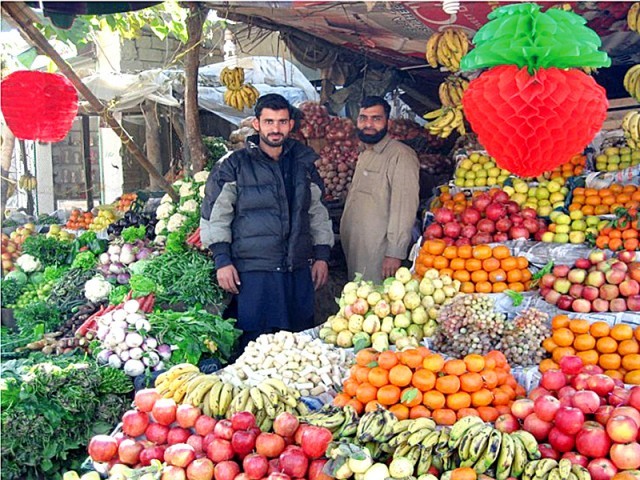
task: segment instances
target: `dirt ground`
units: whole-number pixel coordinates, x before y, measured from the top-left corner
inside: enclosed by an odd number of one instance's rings
[[[339,309],[335,299],[340,297],[343,286],[348,282],[346,265],[335,265],[330,267],[329,272],[329,281],[325,286],[316,292],[315,305],[315,324],[318,325],[326,321],[329,316],[335,314]]]

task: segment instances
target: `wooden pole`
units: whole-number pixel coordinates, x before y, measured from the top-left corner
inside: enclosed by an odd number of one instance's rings
[[[170,184],[149,161],[146,156],[107,108],[91,91],[82,81],[72,68],[55,50],[33,24],[32,13],[27,5],[23,2],[2,2],[1,9],[14,21],[25,38],[44,54],[50,58],[75,87],[79,92],[101,116],[120,138],[133,157],[149,174],[157,183],[159,187],[170,195],[174,201],[178,201],[178,196]]]
[[[82,123],[83,149],[83,164],[85,189],[87,197],[86,196],[87,204],[87,211],[91,211],[94,207],[93,198],[93,193],[92,175],[90,135],[91,135],[90,128],[90,119],[88,115],[81,115]]]

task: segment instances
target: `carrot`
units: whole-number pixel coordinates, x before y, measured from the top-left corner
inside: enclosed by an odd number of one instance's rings
[[[106,311],[105,307],[101,306],[96,312],[85,320],[78,328],[75,333],[76,336],[81,337],[85,336],[89,329],[97,325],[96,318],[103,315]]]

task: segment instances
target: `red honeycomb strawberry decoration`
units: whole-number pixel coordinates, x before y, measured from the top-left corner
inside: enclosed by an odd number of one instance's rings
[[[585,148],[602,126],[605,119],[608,106],[605,90],[579,67],[597,68],[611,65],[607,53],[598,51],[601,41],[595,32],[586,26],[586,20],[574,13],[552,8],[542,13],[539,5],[527,3],[496,8],[488,17],[490,21],[478,31],[473,40],[476,47],[462,59],[461,70],[489,68],[469,84],[462,101],[465,115],[480,142],[500,166],[519,176],[534,177],[561,165]]]

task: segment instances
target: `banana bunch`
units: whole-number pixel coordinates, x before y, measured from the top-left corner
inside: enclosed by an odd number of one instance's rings
[[[245,76],[243,68],[237,67],[231,69],[227,67],[224,67],[220,75],[220,79],[221,83],[230,89],[235,90],[239,90],[242,86],[244,82]]]
[[[636,64],[629,69],[626,73],[623,80],[623,85],[626,91],[634,98],[640,102],[640,64]]]
[[[630,30],[640,33],[640,3],[636,2],[629,8],[627,16],[627,22]]]
[[[442,470],[453,468],[453,456],[448,446],[450,431],[448,426],[436,431],[436,423],[430,418],[419,418],[414,420],[402,420],[395,423],[392,429],[392,437],[387,443],[392,452],[394,458],[402,457],[408,459],[414,466],[414,473],[419,476],[426,474],[432,465]]]
[[[234,89],[228,88],[224,94],[224,102],[230,106],[242,112],[246,108],[250,108],[254,106],[257,100],[260,95],[258,90],[252,84],[245,84],[239,89]]]
[[[464,118],[462,106],[459,105],[455,107],[447,106],[427,113],[422,117],[428,120],[432,120],[425,126],[431,134],[443,138],[447,138],[456,128],[460,135],[465,135],[466,131],[464,123]]]
[[[562,458],[559,462],[553,459],[546,458],[529,462],[525,467],[522,476],[522,480],[590,480],[591,476],[588,470],[583,466],[576,464],[572,464],[570,460]]]
[[[441,32],[435,32],[429,38],[426,45],[426,60],[431,67],[436,68],[440,65],[452,72],[457,72],[460,68],[460,62],[463,56],[467,54],[469,47],[469,40],[467,35],[462,29],[456,28],[448,28]]]
[[[37,186],[37,182],[36,177],[28,173],[23,175],[19,178],[18,183],[19,188],[27,191],[31,191],[35,190]]]
[[[442,106],[455,107],[461,105],[463,93],[469,85],[469,81],[461,77],[453,75],[449,75],[439,87],[439,96]]]
[[[640,149],[640,111],[633,111],[626,114],[622,122],[622,128],[624,132],[627,142],[628,146],[634,149]]]
[[[345,439],[355,436],[359,422],[358,414],[352,406],[338,407],[327,404],[318,410],[303,416],[299,417],[299,421],[320,427],[326,428],[332,432],[334,439]]]

